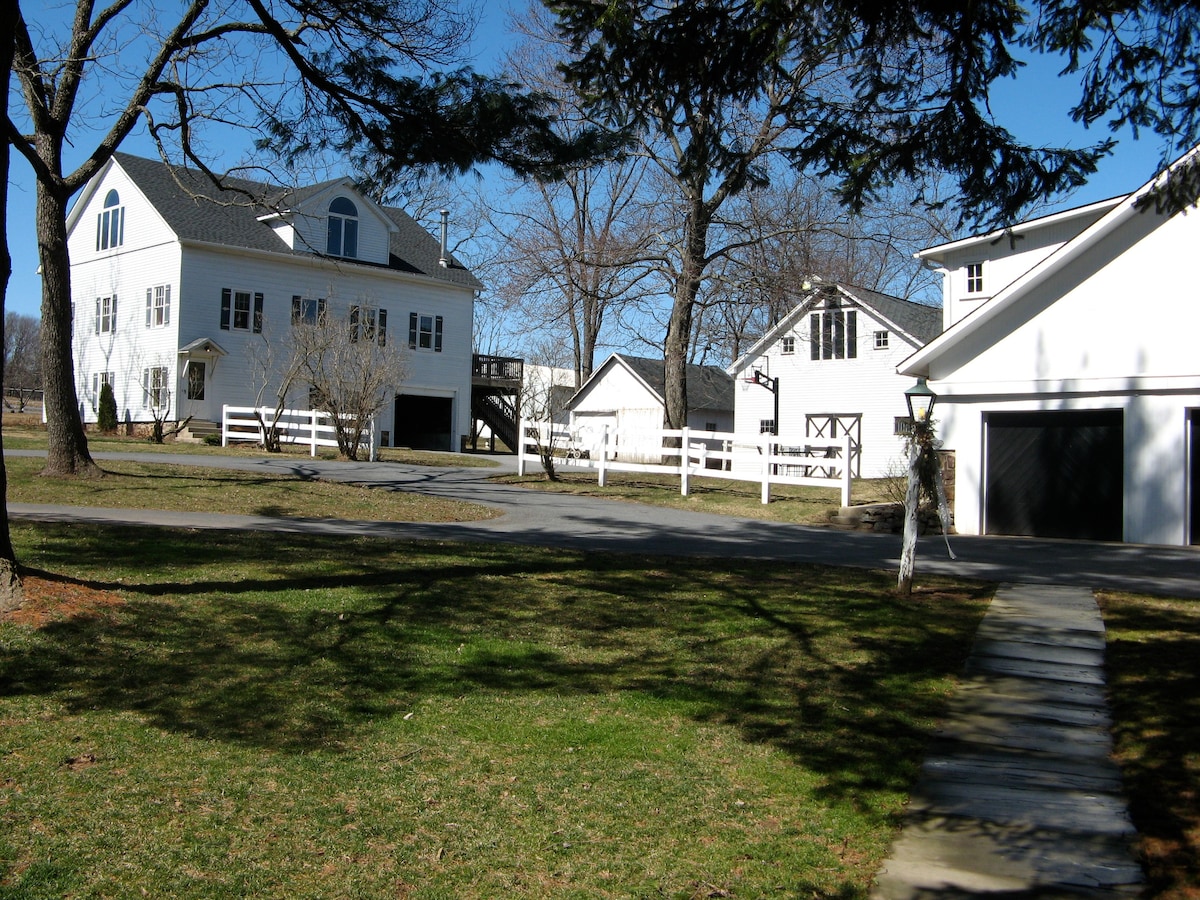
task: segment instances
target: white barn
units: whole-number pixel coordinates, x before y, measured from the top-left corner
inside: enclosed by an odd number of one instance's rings
[[[1200,316],[1194,277],[1186,263],[1200,243],[1200,216],[1193,210],[1172,215],[1157,210],[1151,193],[1176,167],[1127,196],[921,251],[918,257],[944,271],[946,331],[915,354],[900,367],[905,376],[925,376],[938,397],[934,417],[945,448],[956,455],[955,523],[961,533],[1011,534],[1176,545],[1200,543],[1200,359],[1194,347]],[[1195,164],[1195,150],[1176,166]]]
[[[665,410],[665,365],[663,361],[619,354],[613,354],[598,367],[569,401],[570,427],[585,442],[599,439],[605,428],[621,430],[624,443],[614,451],[625,460],[658,462],[662,449],[662,440],[657,435],[664,428]],[[687,426],[698,431],[731,431],[733,424],[733,382],[721,368],[711,366],[689,365],[686,369],[688,407]]]
[[[840,283],[814,282],[793,309],[726,370],[737,380],[735,430],[740,434],[775,433],[784,446],[834,444],[849,434],[856,477],[881,477],[903,469],[904,437],[910,425],[903,391],[913,382],[896,374],[897,365],[940,332],[941,310]]]
[[[169,167],[161,162],[118,153],[83,191],[68,217],[74,328],[74,366],[83,421],[95,422],[99,387],[107,381],[113,385],[120,418],[127,423],[147,422],[158,413],[167,421],[220,421],[222,405],[251,406],[256,394],[250,347],[266,339],[284,340],[294,316],[306,316],[319,306],[351,323],[370,323],[372,334],[407,347],[405,383],[396,385],[377,426],[389,444],[455,450],[470,428],[473,305],[480,282],[404,211],[379,206],[345,178],[292,191],[243,179],[228,179],[222,192],[199,172]],[[292,402],[307,407],[306,386]]]

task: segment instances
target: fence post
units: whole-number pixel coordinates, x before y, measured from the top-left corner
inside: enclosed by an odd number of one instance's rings
[[[222,407],[222,447],[228,447],[228,440],[227,436],[228,432],[228,404],[224,404]]]
[[[687,497],[689,492],[689,464],[690,460],[689,429],[685,424],[681,431],[681,495]]]
[[[314,410],[310,412],[310,453],[311,457],[315,458],[317,454],[317,446],[318,434],[317,430],[318,424],[318,412]]]
[[[841,506],[846,507],[850,506],[851,500],[852,467],[851,452],[851,445],[849,432],[842,435],[842,455],[844,460],[842,473],[841,496]]]
[[[371,416],[368,421],[369,435],[369,460],[376,463],[379,459],[377,454],[378,450],[375,439],[375,423],[374,416]]]
[[[771,465],[772,445],[769,437],[765,438],[760,438],[760,446],[763,460],[761,502],[765,505],[770,503],[770,483]]]
[[[517,446],[517,471],[518,477],[524,477],[525,474],[526,426],[527,419],[521,418],[518,425]]]
[[[600,446],[600,458],[598,462],[598,487],[606,487],[607,465],[606,467],[609,442],[609,425],[605,422],[602,432]]]

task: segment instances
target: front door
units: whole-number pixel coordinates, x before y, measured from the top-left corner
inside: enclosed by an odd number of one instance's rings
[[[205,360],[185,359],[181,376],[182,401],[177,407],[181,420],[189,416],[194,420],[212,421],[210,394],[210,367]]]

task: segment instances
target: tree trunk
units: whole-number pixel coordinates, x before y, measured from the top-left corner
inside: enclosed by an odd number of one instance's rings
[[[58,476],[96,476],[102,473],[91,457],[79,410],[72,353],[72,314],[69,255],[66,229],[67,195],[39,181],[37,188],[37,228],[42,278],[42,307],[41,342],[45,412],[47,421],[48,448],[46,465],[42,474]]]
[[[7,511],[7,478],[3,460],[2,407],[0,403],[0,614],[9,611],[20,605],[23,596],[14,549],[11,542]],[[0,148],[0,215],[4,228],[3,242],[0,255],[0,347],[4,342],[4,304],[12,269],[12,260],[7,238],[7,200],[11,149],[6,140]],[[0,1],[0,33],[12,35],[16,26],[18,4],[9,0]],[[7,73],[11,71],[15,43],[11,40],[0,42],[0,69]],[[7,92],[2,100],[4,117],[7,121],[9,97]],[[3,359],[0,355],[0,383],[3,383]]]
[[[701,201],[692,204],[686,217],[679,275],[675,285],[673,303],[665,341],[665,428],[680,429],[686,426],[688,410],[686,379],[686,369],[691,338],[693,313],[706,265],[707,231],[711,215]]]

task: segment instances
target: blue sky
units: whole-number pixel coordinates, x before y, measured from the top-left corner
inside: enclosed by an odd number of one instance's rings
[[[1045,146],[1084,146],[1102,139],[1109,133],[1103,128],[1084,129],[1070,121],[1067,112],[1078,92],[1077,81],[1057,78],[1054,66],[1045,62],[1028,68],[1019,79],[1000,85],[993,98],[993,111],[999,122],[1023,139]],[[33,316],[40,315],[40,284],[34,229],[34,183],[30,169],[21,156],[14,154],[9,188],[8,238],[13,260],[13,272],[7,292],[6,310]],[[1151,135],[1137,141],[1126,135],[1118,135],[1120,141],[1113,156],[1103,162],[1099,171],[1084,188],[1037,211],[1043,213],[1084,204],[1130,192],[1152,178],[1162,154],[1162,146]],[[483,19],[476,36],[476,67],[486,72],[497,53],[502,51],[508,39],[505,27],[507,3],[484,3]],[[134,135],[121,149],[153,158],[156,152],[144,134]]]

